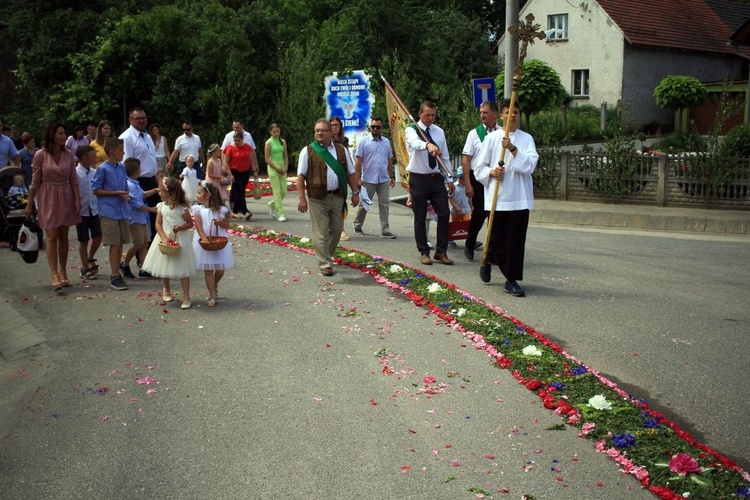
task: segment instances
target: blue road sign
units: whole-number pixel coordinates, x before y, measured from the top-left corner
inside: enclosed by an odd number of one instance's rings
[[[495,82],[494,78],[479,78],[472,80],[474,107],[479,108],[483,102],[488,101],[496,102],[495,86]]]

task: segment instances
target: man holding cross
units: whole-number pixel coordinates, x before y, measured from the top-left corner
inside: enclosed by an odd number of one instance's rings
[[[322,117],[315,122],[315,140],[300,151],[297,172],[298,210],[303,213],[310,211],[313,240],[313,246],[322,276],[333,276],[332,258],[338,245],[344,225],[344,213],[346,209],[347,187],[352,189],[351,203],[354,208],[359,204],[359,193],[356,172],[350,158],[342,145],[332,141],[331,123]],[[306,189],[309,196],[309,206],[305,193]]]
[[[506,278],[505,291],[517,297],[525,297],[525,292],[517,282],[523,280],[523,271],[525,243],[530,211],[533,207],[533,186],[532,175],[539,158],[532,136],[518,129],[520,118],[520,109],[516,106],[513,110],[513,115],[509,114],[510,102],[505,100],[501,105],[503,125],[509,131],[508,138],[501,133],[492,133],[487,136],[478,155],[474,169],[475,177],[484,187],[485,210],[489,211],[493,209],[493,197],[496,183],[500,184],[494,208],[495,213],[490,236],[490,248],[494,250],[494,255],[489,257],[480,270],[480,276],[484,282],[489,282],[491,267],[489,261],[496,263]],[[504,159],[500,157],[501,151],[505,151]],[[504,165],[498,164],[502,160]]]

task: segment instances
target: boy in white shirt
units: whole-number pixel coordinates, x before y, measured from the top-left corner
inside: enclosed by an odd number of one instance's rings
[[[99,268],[96,262],[95,255],[101,244],[102,238],[97,199],[92,190],[92,182],[96,171],[92,168],[96,163],[96,152],[91,146],[83,145],[77,148],[76,153],[79,163],[76,168],[81,207],[81,223],[76,225],[77,237],[79,244],[79,253],[81,260],[81,279],[95,279]]]

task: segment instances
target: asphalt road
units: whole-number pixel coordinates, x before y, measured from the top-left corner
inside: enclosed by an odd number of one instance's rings
[[[0,363],[0,465],[2,498],[475,498],[478,491],[515,499],[528,492],[540,498],[652,498],[632,478],[620,476],[616,465],[571,431],[545,431],[561,420],[542,408],[539,399],[491,364],[483,353],[468,348],[461,337],[362,273],[338,266],[332,279],[318,276],[313,256],[239,238],[235,246],[236,269],[228,273],[217,308],[206,309],[202,279],[194,278],[193,310],[158,301],[159,282],[137,282],[127,292],[108,291],[103,280],[75,285],[62,294],[51,293],[45,261],[29,267],[11,252],[0,252],[0,294],[47,336],[48,343]],[[668,415],[706,443],[748,467],[750,463],[747,407],[750,391],[743,380],[748,371],[750,272],[748,239],[649,233],[576,230],[535,226],[529,230],[525,286],[529,296],[520,300],[503,293],[498,272],[490,286],[479,282],[477,267],[452,250],[456,266],[433,266],[429,271],[492,303],[559,342],[566,350]],[[397,240],[383,240],[376,235],[377,215],[368,216],[366,237],[352,237],[346,246],[418,266],[409,210],[394,204],[390,221]],[[286,224],[273,221],[264,212],[264,202],[252,202],[256,224],[309,236],[309,218],[294,211],[294,194],[289,194]],[[447,383],[445,393],[431,396],[420,392],[427,374]],[[394,376],[381,373],[385,362],[395,369]],[[384,360],[373,354],[383,349],[389,354]]]

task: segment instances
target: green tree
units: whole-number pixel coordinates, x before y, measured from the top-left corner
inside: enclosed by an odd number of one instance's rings
[[[189,4],[164,6],[109,22],[91,45],[71,56],[74,78],[56,86],[54,96],[61,96],[47,103],[51,114],[79,120],[124,116],[127,109],[139,104],[170,133],[175,134],[183,120],[189,119],[201,124],[200,131],[206,141],[218,140],[229,127],[233,116],[241,117],[252,131],[264,130],[272,109],[272,97],[276,79],[274,60],[255,50],[261,40],[274,40],[268,20],[262,13],[245,8],[236,11],[215,2]]]
[[[685,109],[693,105],[700,104],[706,100],[708,96],[708,92],[702,83],[696,78],[689,76],[677,76],[671,75],[664,78],[654,90],[653,94],[657,105],[664,109],[673,110],[678,112],[678,117],[675,127],[675,133],[679,136],[682,132],[683,116]]]
[[[289,146],[290,164],[295,169],[298,154],[304,145],[309,143],[314,137],[313,131],[315,119],[325,116],[325,104],[323,98],[324,92],[323,81],[325,74],[315,62],[320,56],[319,51],[313,47],[306,48],[295,42],[286,49],[279,60],[279,87],[276,101],[275,120],[280,126]]]
[[[140,104],[170,138],[179,133],[180,121],[191,118],[205,142],[217,140],[228,128],[231,117],[242,117],[253,136],[264,139],[269,121],[279,121],[295,150],[309,140],[313,119],[323,113],[323,77],[334,72],[369,68],[376,100],[376,113],[385,117],[383,89],[377,77],[380,68],[415,114],[422,99],[436,100],[452,152],[459,150],[467,125],[477,120],[469,99],[471,78],[497,74],[497,65],[489,47],[492,35],[504,24],[502,2],[455,0],[352,0],[345,2],[330,0],[205,0],[98,0],[94,3],[69,0],[6,0],[0,4],[0,17],[11,22],[8,30],[0,31],[0,43],[12,42],[16,61],[0,61],[0,70],[17,75],[15,98],[10,106],[14,123],[25,125],[15,118],[27,117],[39,132],[42,122],[52,119],[70,123],[108,118],[124,126],[127,109]]]
[[[530,117],[535,114],[553,109],[561,105],[567,97],[567,93],[560,80],[558,73],[551,67],[542,61],[535,59],[524,61],[523,74],[520,82],[517,99],[526,118],[526,129],[530,130]],[[502,88],[504,84],[504,70],[496,78],[496,88]]]

